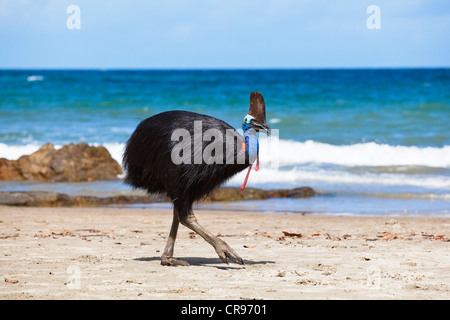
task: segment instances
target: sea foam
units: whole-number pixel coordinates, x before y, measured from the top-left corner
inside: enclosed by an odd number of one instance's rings
[[[395,174],[352,173],[340,170],[329,170],[313,168],[303,168],[299,166],[289,169],[277,169],[265,168],[261,166],[258,172],[251,171],[248,186],[265,188],[268,186],[274,186],[288,188],[306,185],[310,185],[314,186],[315,183],[340,184],[384,185],[393,186],[406,186],[431,189],[441,189],[450,190],[450,179],[445,176],[427,176]],[[239,186],[244,180],[246,172],[242,171],[227,182],[231,186]]]
[[[378,144],[373,142],[338,146],[319,142],[309,141],[301,142],[289,140],[281,140],[269,143],[265,138],[260,141],[260,159],[262,164],[269,162],[278,162],[280,167],[291,166],[310,163],[327,164],[346,166],[421,166],[440,168],[450,168],[450,146],[438,147],[429,147],[421,148],[414,146],[393,146],[385,144]],[[8,145],[0,142],[0,158],[4,158],[12,160],[18,159],[20,156],[30,154],[38,150],[41,146],[36,144],[16,145]],[[111,154],[114,159],[121,163],[125,143],[91,143],[95,146],[103,145]],[[273,146],[278,144],[274,150]],[[61,146],[54,146],[58,148]]]
[[[44,77],[40,75],[30,75],[32,76],[28,76],[27,79],[28,82],[41,81],[45,80],[44,79]]]
[[[372,142],[359,144],[338,146],[312,141],[301,142],[288,140],[280,140],[276,148],[278,152],[274,152],[273,141],[271,146],[268,140],[261,139],[260,150],[260,171],[250,173],[249,186],[263,187],[268,184],[292,186],[317,182],[331,183],[405,185],[429,188],[435,188],[450,189],[450,177],[446,174],[426,174],[427,170],[422,170],[425,174],[420,174],[420,170],[413,170],[411,175],[405,168],[417,166],[428,167],[446,171],[450,168],[450,146],[421,148],[414,146],[394,146]],[[23,155],[30,154],[38,150],[40,146],[35,144],[21,145],[7,145],[0,142],[0,158],[17,159]],[[101,145],[107,148],[111,156],[121,165],[125,143],[92,143],[96,146]],[[246,172],[242,171],[229,181],[229,185],[240,185],[245,177]],[[374,168],[390,167],[399,166],[395,172],[389,172],[389,170],[374,170]]]
[[[288,140],[280,140],[277,147],[278,152],[273,152],[273,148],[267,147],[268,141],[263,139],[260,144],[260,157],[269,161],[278,161],[280,166],[285,166],[309,163],[322,163],[346,166],[394,166],[398,165],[417,166],[440,167],[446,168],[450,167],[450,146],[445,146],[440,148],[434,147],[429,147],[421,148],[414,146],[394,146],[372,142],[338,146],[309,140],[304,142]]]
[[[380,166],[422,166],[440,168],[450,168],[450,146],[440,147],[442,148],[432,147],[421,148],[414,146],[393,146],[385,144],[377,144],[373,142],[348,145],[337,146],[319,142],[309,141],[301,142],[289,140],[279,140],[278,146],[274,147],[278,142],[271,142],[263,138],[260,143],[260,159],[262,164],[266,163],[277,162],[280,167],[292,166],[310,163],[339,165],[344,166],[369,166],[373,167]],[[108,149],[114,159],[121,163],[125,145],[121,143],[106,143],[102,145]],[[93,145],[101,145],[96,143]]]
[[[261,139],[260,150],[260,159],[261,163],[259,172],[252,171],[249,180],[249,186],[259,187],[263,188],[272,185],[291,187],[306,184],[314,185],[315,182],[325,183],[344,184],[386,185],[395,186],[399,185],[435,189],[450,189],[450,178],[445,175],[428,175],[403,173],[404,169],[418,166],[440,168],[450,168],[450,145],[441,148],[433,147],[420,148],[413,146],[394,146],[383,144],[377,144],[373,142],[350,145],[337,146],[319,142],[309,141],[301,142],[289,140],[279,140],[274,149],[274,143],[266,139]],[[125,145],[120,143],[107,143],[102,145],[107,148],[113,157],[121,164],[123,152]],[[246,169],[232,178],[228,183],[229,185],[238,186],[244,181]],[[382,170],[376,171],[373,167],[389,167],[398,166],[394,174]],[[355,167],[367,167],[368,169],[351,171]]]
[[[16,160],[23,155],[28,155],[38,150],[41,146],[40,146],[36,144],[16,145],[9,145],[2,143],[0,143],[0,158],[5,158],[9,160]]]

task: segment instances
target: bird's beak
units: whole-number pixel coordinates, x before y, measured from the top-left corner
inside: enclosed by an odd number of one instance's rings
[[[271,136],[271,129],[266,123],[262,123],[255,119],[251,119],[253,120],[250,123],[250,124],[254,129],[259,131],[260,130],[264,131],[268,136]]]

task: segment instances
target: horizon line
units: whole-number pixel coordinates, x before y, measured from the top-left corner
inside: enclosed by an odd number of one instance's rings
[[[185,67],[187,68],[172,68],[168,67],[144,68],[123,67],[114,68],[100,68],[69,67],[65,68],[55,67],[42,67],[44,68],[36,67],[27,68],[7,67],[0,67],[0,71],[26,71],[30,70],[47,71],[275,71],[318,70],[393,70],[398,69],[402,70],[409,69],[450,69],[450,66],[384,66],[382,67],[267,67],[255,68],[251,67],[247,68],[242,67],[213,67],[209,68],[205,67],[193,68]]]

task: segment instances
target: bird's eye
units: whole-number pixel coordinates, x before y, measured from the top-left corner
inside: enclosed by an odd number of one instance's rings
[[[251,122],[251,121],[255,118],[249,115],[246,115],[243,120],[243,123],[250,124]]]

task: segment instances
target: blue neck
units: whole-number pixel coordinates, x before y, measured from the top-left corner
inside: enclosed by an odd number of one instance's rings
[[[249,163],[252,164],[257,158],[257,157],[259,150],[259,145],[257,133],[255,129],[250,126],[247,126],[249,127],[243,125],[244,134],[246,145],[246,151],[249,157]]]

